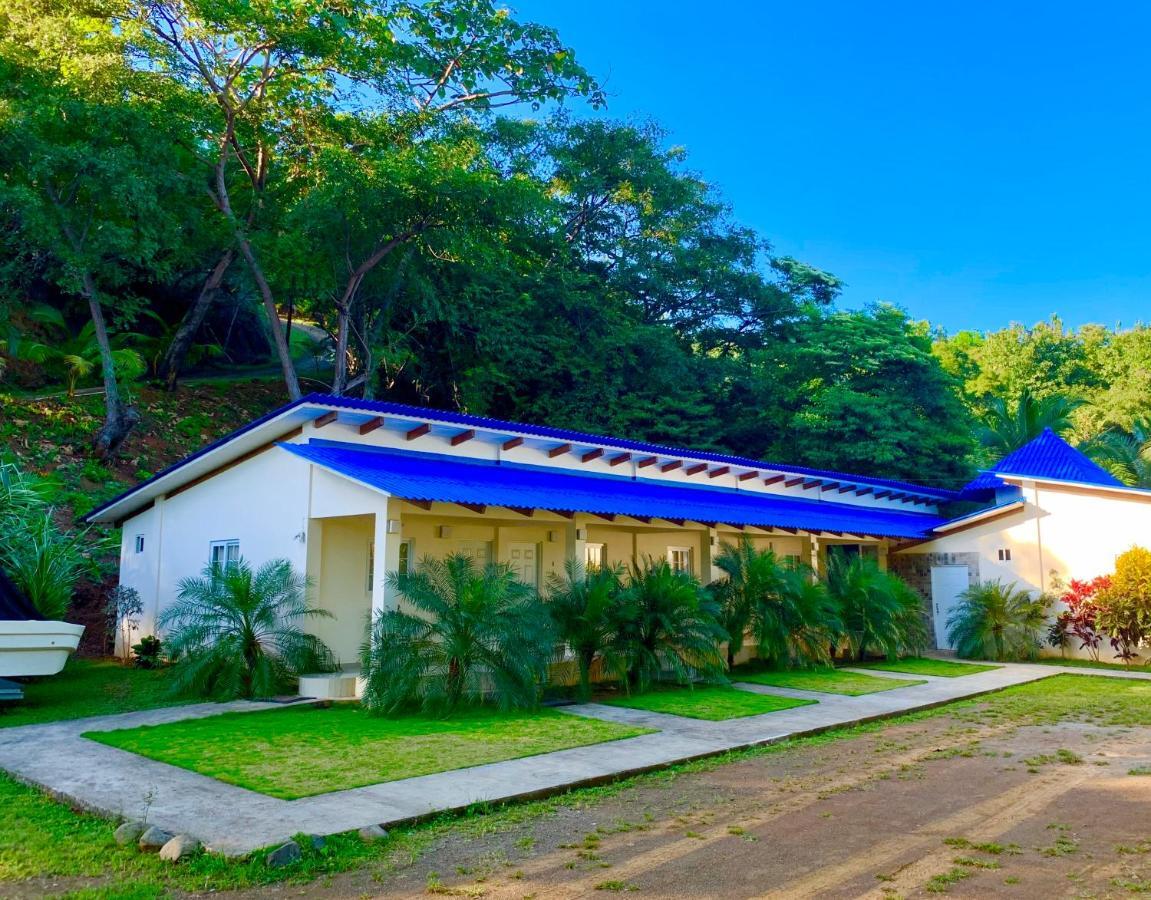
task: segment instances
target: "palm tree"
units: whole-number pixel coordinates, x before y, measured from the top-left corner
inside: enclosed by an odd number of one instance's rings
[[[718,622],[719,606],[700,585],[692,574],[674,569],[666,560],[646,558],[641,561],[634,561],[629,568],[627,587],[622,592],[621,626],[617,638],[619,651],[627,661],[628,686],[644,691],[666,671],[678,681],[687,683],[694,677],[722,677],[725,661],[719,647],[729,637]]]
[[[55,339],[49,344],[27,342],[21,349],[22,357],[40,364],[55,364],[60,368],[67,384],[68,397],[74,396],[78,383],[90,377],[101,364],[102,350],[97,337],[94,322],[88,321],[75,336],[63,332],[63,336]],[[117,378],[126,381],[133,381],[145,373],[147,366],[143,358],[136,350],[123,346],[124,338],[119,338],[121,346],[110,349],[110,358]]]
[[[331,613],[307,605],[307,579],[295,572],[287,559],[270,560],[255,571],[242,559],[223,567],[208,565],[200,577],[180,579],[176,602],[161,614],[158,626],[167,633],[165,640],[170,655],[175,661],[172,682],[174,690],[187,695],[223,698],[272,696],[292,678],[309,671],[331,671],[336,667],[329,649],[314,636],[304,632],[300,625],[309,618],[330,617]]]
[[[728,643],[728,667],[733,666],[735,654],[742,648],[746,632],[750,630],[756,639],[760,657],[776,663],[827,661],[831,642],[839,629],[838,615],[825,590],[812,577],[809,569],[782,563],[772,551],[756,549],[748,536],[742,536],[738,544],[723,544],[714,564],[727,575],[710,586],[721,605],[720,622],[731,637]]]
[[[1033,599],[1028,592],[1014,585],[995,580],[972,585],[961,595],[959,603],[947,620],[947,632],[949,640],[960,657],[1004,660],[1034,657],[1040,645],[1040,635],[1046,622],[1049,602],[1046,598]]]
[[[619,627],[620,599],[624,569],[621,565],[593,567],[589,572],[576,559],[567,559],[563,574],[553,573],[548,578],[548,610],[555,628],[556,636],[575,657],[579,675],[578,697],[585,701],[591,696],[591,670],[597,658],[607,671],[622,676],[625,663],[616,652],[616,637]]]
[[[981,426],[978,432],[979,440],[990,455],[1000,458],[1018,449],[1039,436],[1048,428],[1060,435],[1072,428],[1072,414],[1083,405],[1083,400],[1055,394],[1039,398],[1034,396],[1028,389],[1024,389],[1014,404],[1003,398],[992,399],[981,417]]]
[[[519,581],[509,565],[490,563],[480,568],[470,556],[458,553],[442,560],[426,557],[413,573],[388,573],[388,585],[415,610],[411,613],[394,609],[380,614],[372,625],[370,640],[361,653],[366,682],[363,702],[370,709],[390,715],[415,706],[431,712],[448,712],[465,700],[479,702],[491,697],[501,709],[532,707],[538,703],[541,683],[546,679],[553,638],[549,615],[533,588]]]
[[[1151,488],[1151,419],[1138,419],[1133,422],[1129,431],[1113,430],[1106,432],[1091,443],[1089,454],[1102,466],[1126,485],[1134,487]]]
[[[855,659],[862,660],[871,652],[879,652],[891,658],[904,654],[921,652],[927,641],[927,634],[919,595],[897,576],[880,569],[877,562],[868,558],[832,555],[828,566],[827,587],[839,609],[845,633]]]

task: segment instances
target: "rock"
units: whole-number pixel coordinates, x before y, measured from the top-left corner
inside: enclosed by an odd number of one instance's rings
[[[124,822],[114,831],[114,837],[117,843],[121,845],[135,844],[141,836],[148,828],[147,824],[137,820]]]
[[[194,855],[199,852],[202,846],[199,841],[187,834],[178,834],[165,843],[161,848],[159,854],[160,858],[167,861],[176,862]]]
[[[378,824],[373,824],[359,829],[359,835],[362,840],[370,842],[382,840],[388,837],[388,831]]]
[[[307,835],[312,849],[316,851],[322,850],[326,845],[326,839],[322,835]]]
[[[275,868],[286,866],[300,860],[302,856],[301,849],[295,841],[289,841],[276,849],[268,853],[265,858],[265,862],[268,867]]]
[[[173,838],[172,834],[155,826],[150,826],[141,834],[138,840],[138,845],[142,850],[153,851],[157,851]]]

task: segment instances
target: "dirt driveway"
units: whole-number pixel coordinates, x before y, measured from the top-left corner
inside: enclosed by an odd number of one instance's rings
[[[1151,891],[1151,726],[1103,720],[1024,724],[998,710],[994,699],[960,712],[946,712],[853,737],[820,740],[675,777],[649,777],[633,787],[517,824],[449,831],[415,857],[294,889],[313,897],[426,897],[432,894],[498,898],[605,896],[622,893],[654,897],[915,897],[936,895],[1030,897],[1118,897]],[[262,896],[294,893],[283,885]]]

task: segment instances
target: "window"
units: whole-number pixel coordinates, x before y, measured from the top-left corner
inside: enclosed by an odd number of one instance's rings
[[[139,554],[143,553],[145,545],[145,537],[142,533],[135,536],[135,553]]]
[[[369,541],[367,548],[366,587],[366,593],[371,594],[373,590],[374,586],[375,545],[374,541]]]
[[[414,558],[413,545],[411,540],[400,542],[397,569],[400,575],[405,575],[413,571],[412,566]]]
[[[692,573],[692,551],[690,547],[668,547],[667,554],[667,559],[673,570],[680,572]]]
[[[596,568],[602,568],[605,563],[605,543],[587,543],[585,546],[585,568],[589,570]]]
[[[1001,561],[1011,561],[1011,550],[1008,548],[1002,548],[998,550],[998,559]]]
[[[209,563],[212,567],[222,569],[239,561],[239,540],[232,539],[211,542]]]

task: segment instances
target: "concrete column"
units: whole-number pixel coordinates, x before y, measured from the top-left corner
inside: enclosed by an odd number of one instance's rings
[[[374,532],[374,552],[372,601],[372,615],[373,619],[382,612],[397,609],[397,600],[389,589],[387,583],[387,573],[395,572],[399,566],[400,545],[403,541],[402,525],[401,500],[397,498],[388,498],[386,502],[382,502],[375,515]]]
[[[889,543],[885,540],[877,544],[877,550],[878,566],[881,571],[888,571],[889,567],[889,562],[888,558],[889,550]]]
[[[821,556],[821,546],[820,539],[814,534],[810,536],[810,565],[816,577],[822,576],[823,572],[823,568]]]
[[[719,541],[717,529],[709,526],[701,535],[700,544],[699,570],[697,574],[702,584],[707,584],[719,578],[721,574],[714,564],[714,559],[719,551]]]
[[[581,565],[585,564],[588,529],[588,516],[575,513],[572,518],[564,527],[564,560],[574,559]]]

